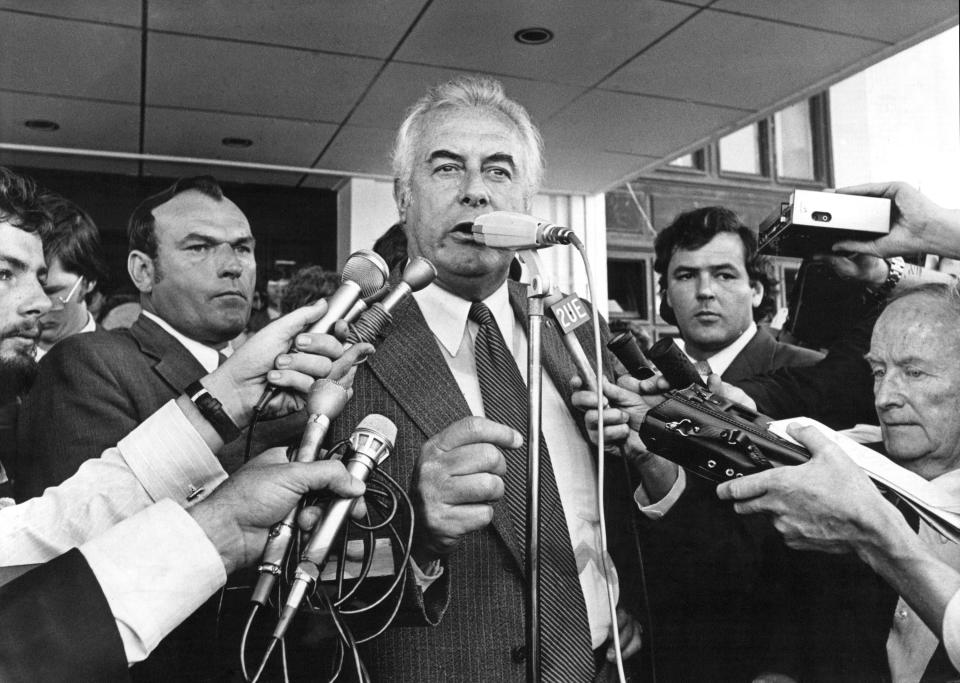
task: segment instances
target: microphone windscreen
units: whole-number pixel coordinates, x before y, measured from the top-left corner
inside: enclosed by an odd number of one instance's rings
[[[396,425],[388,418],[379,414],[370,414],[363,419],[356,427],[355,432],[363,430],[373,432],[379,435],[389,443],[391,449],[396,439],[397,431]]]
[[[674,389],[682,389],[694,384],[705,387],[706,386],[695,367],[681,349],[668,337],[664,337],[652,345],[647,355]]]
[[[654,376],[655,371],[642,351],[633,334],[628,331],[624,331],[611,338],[607,344],[608,349],[620,360],[630,374],[637,379],[644,380]]]
[[[359,285],[361,291],[360,296],[364,298],[372,296],[382,289],[386,283],[389,273],[387,265],[381,256],[370,250],[362,249],[350,255],[343,267],[341,277],[341,282],[352,281]]]

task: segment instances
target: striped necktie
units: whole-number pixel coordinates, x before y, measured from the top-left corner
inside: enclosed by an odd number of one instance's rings
[[[541,681],[549,682],[592,681],[596,673],[585,603],[564,513],[545,440],[540,436],[540,627],[539,640]],[[526,385],[489,309],[483,303],[473,303],[468,317],[479,325],[474,347],[477,370],[486,418],[511,426],[524,436],[525,443],[519,448],[504,451],[507,462],[505,493],[513,526],[525,557],[526,549],[527,445],[526,440],[528,422]]]

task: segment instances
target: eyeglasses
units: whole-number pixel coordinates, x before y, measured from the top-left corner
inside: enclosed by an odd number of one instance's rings
[[[59,310],[65,307],[69,303],[76,293],[84,279],[84,277],[80,276],[68,292],[66,296],[54,295],[49,296],[52,306],[54,310]]]

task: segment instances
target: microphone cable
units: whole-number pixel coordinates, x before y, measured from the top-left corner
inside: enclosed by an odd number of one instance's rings
[[[626,680],[622,653],[614,592],[609,579],[609,559],[605,506],[605,483],[606,469],[604,451],[605,450],[602,418],[605,400],[602,389],[603,385],[603,352],[600,331],[599,315],[596,305],[591,305],[591,314],[597,394],[597,409],[599,420],[597,434],[598,473],[597,488],[597,500],[601,550],[600,555],[601,567],[604,574],[607,596],[612,622],[613,644],[615,649],[617,673],[621,683]],[[593,301],[597,292],[585,246],[576,234],[570,234],[570,244],[575,247],[580,255],[586,274],[589,299]],[[648,608],[649,603],[645,569],[636,525],[631,514],[631,529],[635,554],[638,562],[643,600]],[[643,646],[650,654],[651,668],[654,682],[657,681],[653,655],[653,634],[652,617],[646,608],[646,620],[648,627],[642,631]],[[632,487],[632,479],[625,459],[621,458],[625,479]]]
[[[365,683],[370,680],[359,654],[358,645],[376,638],[390,626],[400,609],[413,538],[414,520],[413,506],[405,490],[386,471],[376,468],[370,472],[364,497],[368,512],[362,521],[349,518],[340,532],[339,556],[329,558],[337,563],[333,579],[320,579],[300,611],[314,618],[328,617],[335,630],[335,646],[330,654],[330,682],[337,681],[346,669],[352,671],[356,680]],[[252,677],[248,665],[248,642],[260,605],[254,601],[241,638],[239,655],[243,679],[249,683],[258,682],[278,642],[285,682],[289,676],[285,638],[271,639]],[[298,535],[284,561],[284,571],[273,592],[275,612],[279,616],[292,582],[303,543]],[[394,557],[393,580],[377,594],[365,596],[362,602],[355,605],[351,602],[369,583],[376,556]],[[345,439],[332,447],[326,457],[342,459],[350,455],[349,441]],[[332,499],[328,495],[306,497],[300,506],[324,503]],[[350,551],[359,542],[364,550],[359,560],[349,559]],[[377,533],[390,540],[389,546],[376,543]],[[354,576],[348,576],[357,563],[359,564]],[[363,628],[364,632],[354,635],[356,628]]]

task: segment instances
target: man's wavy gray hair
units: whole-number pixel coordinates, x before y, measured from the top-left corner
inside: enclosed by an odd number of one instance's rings
[[[408,194],[415,161],[414,157],[416,145],[423,132],[423,122],[430,113],[445,109],[469,108],[486,109],[502,114],[514,124],[523,143],[522,158],[517,160],[521,171],[521,180],[527,187],[527,199],[531,198],[539,189],[543,173],[543,147],[541,135],[524,107],[506,96],[500,82],[489,77],[465,75],[433,87],[409,109],[396,137],[392,157],[394,176],[399,185],[400,196],[404,197]]]

